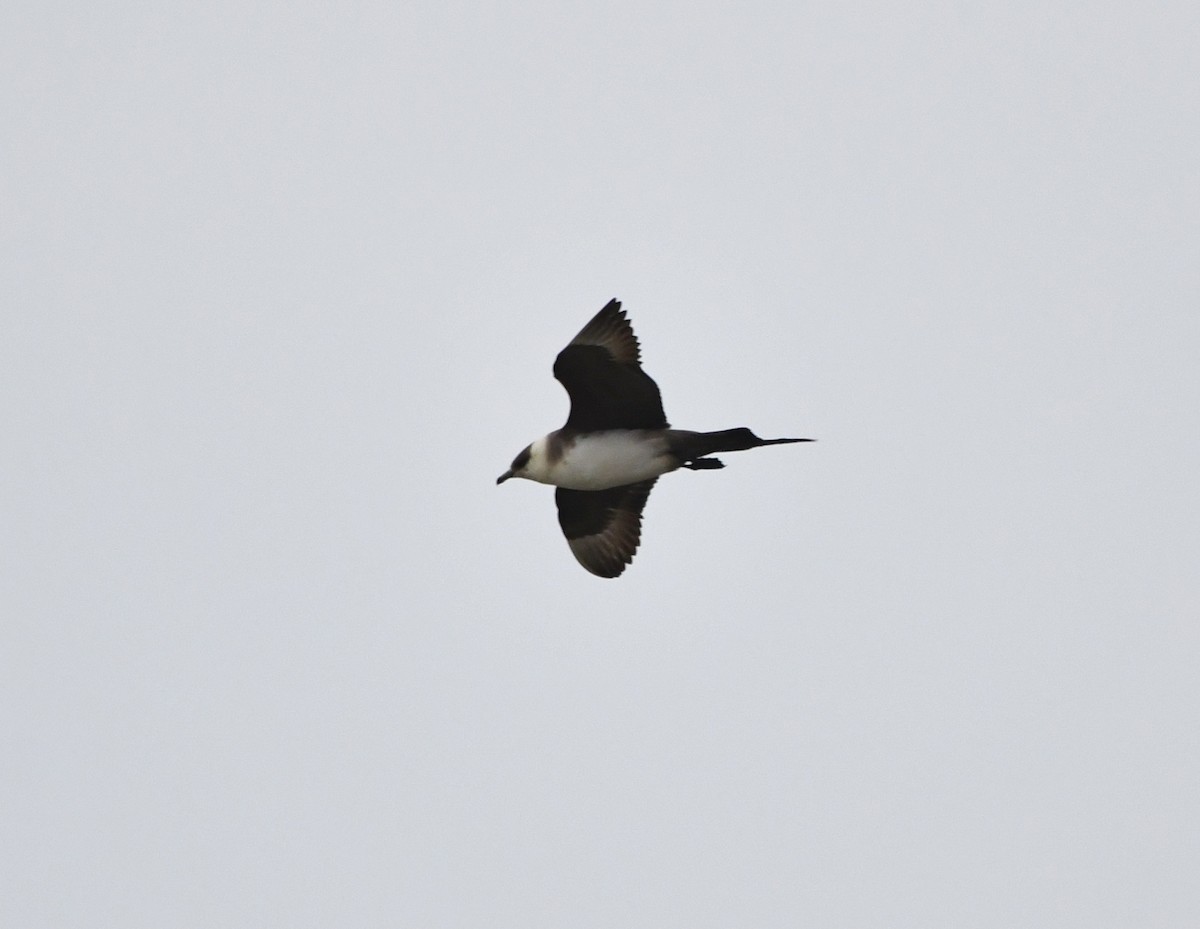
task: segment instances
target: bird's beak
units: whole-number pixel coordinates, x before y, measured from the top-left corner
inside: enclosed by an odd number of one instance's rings
[[[497,485],[501,484],[513,476],[512,470],[508,470],[497,478]]]

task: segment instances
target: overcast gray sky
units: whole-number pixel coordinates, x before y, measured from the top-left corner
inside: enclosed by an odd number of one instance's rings
[[[1200,118],[1200,10],[1195,3],[807,4],[7,3],[0,15],[3,334],[0,338],[0,710],[3,732],[0,922],[7,926],[552,927],[1078,927],[1112,929],[1200,926]],[[676,426],[819,437],[820,442],[726,456],[725,471],[667,475],[649,502],[641,552],[624,578],[603,582],[578,567],[558,531],[550,488],[494,479],[526,442],[562,424],[568,404],[550,369],[555,352],[612,296],[623,298]]]

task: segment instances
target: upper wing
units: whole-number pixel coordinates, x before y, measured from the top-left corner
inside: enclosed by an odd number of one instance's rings
[[[611,578],[619,576],[632,560],[640,542],[641,514],[655,481],[651,480],[597,491],[580,491],[557,487],[556,498],[560,526],[576,559],[587,571],[602,577]]]
[[[570,397],[571,407],[566,427],[586,431],[610,429],[655,429],[668,427],[658,386],[641,368],[639,344],[619,301],[613,299],[601,310],[557,356],[554,366],[554,375],[565,387]]]

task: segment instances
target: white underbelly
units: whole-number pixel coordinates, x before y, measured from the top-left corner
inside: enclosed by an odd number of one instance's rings
[[[552,483],[558,486],[578,490],[599,490],[649,480],[677,467],[676,461],[668,452],[666,439],[660,434],[620,430],[600,433],[578,438],[552,470]]]

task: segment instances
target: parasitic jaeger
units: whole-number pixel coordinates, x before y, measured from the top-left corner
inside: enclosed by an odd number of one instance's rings
[[[589,573],[608,578],[618,577],[631,562],[640,540],[641,514],[657,477],[682,467],[694,470],[723,469],[723,462],[709,455],[770,445],[814,441],[802,438],[761,439],[746,427],[705,433],[671,429],[664,414],[659,387],[641,368],[639,344],[619,301],[613,298],[558,355],[552,371],[568,392],[571,407],[565,426],[523,448],[496,484],[517,477],[555,486],[559,524],[576,559]]]

